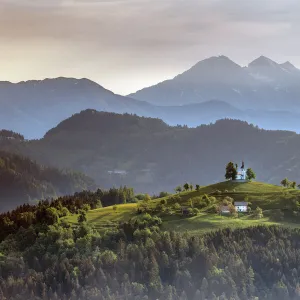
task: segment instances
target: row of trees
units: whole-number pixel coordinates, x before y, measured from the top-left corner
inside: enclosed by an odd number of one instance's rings
[[[296,189],[297,187],[300,188],[300,184],[296,185],[298,184],[294,181],[290,181],[288,178],[284,178],[281,182],[281,185],[287,188],[291,188]]]
[[[177,186],[175,189],[176,193],[179,193],[183,191],[192,191],[194,190],[199,191],[201,187],[199,184],[194,185],[189,183],[186,183],[182,186]]]
[[[112,188],[108,190],[97,189],[95,192],[87,191],[78,192],[70,196],[63,196],[56,199],[48,200],[44,200],[35,205],[26,204],[22,205],[11,211],[0,214],[0,242],[10,234],[18,232],[21,227],[25,229],[31,226],[40,226],[42,227],[55,224],[60,218],[72,214],[80,214],[80,221],[85,221],[85,211],[102,207],[131,202],[134,198],[134,192],[132,188],[124,186],[119,188]],[[145,198],[149,201],[150,197],[146,194]]]

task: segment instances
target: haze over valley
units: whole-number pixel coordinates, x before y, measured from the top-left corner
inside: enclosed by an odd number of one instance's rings
[[[0,300],[300,300],[300,14],[300,0],[159,0],[0,0]]]

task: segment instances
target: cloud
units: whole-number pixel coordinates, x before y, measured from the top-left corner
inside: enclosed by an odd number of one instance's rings
[[[300,64],[299,52],[300,46],[296,41],[300,26],[299,22],[300,0],[255,0],[249,1],[231,0],[56,0],[0,0],[0,54],[2,58],[0,62],[10,80],[21,80],[17,67],[23,69],[22,80],[34,77],[46,77],[58,75],[81,75],[96,80],[117,92],[126,93],[166,78],[174,76],[199,60],[212,55],[225,54],[242,63],[246,63],[257,55],[264,54],[275,59],[285,60],[290,59]],[[27,68],[30,61],[31,68]],[[130,83],[128,77],[133,78]]]

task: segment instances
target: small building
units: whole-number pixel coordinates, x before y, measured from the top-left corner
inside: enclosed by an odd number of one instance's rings
[[[242,169],[238,170],[238,171],[237,175],[236,180],[242,180],[240,181],[246,180],[246,173],[245,169]]]
[[[246,174],[244,161],[242,161],[242,164],[240,168],[237,173],[237,178],[235,179],[240,180],[246,180]],[[236,164],[236,168],[238,169],[238,167]]]
[[[230,214],[230,207],[225,205],[221,205],[220,208],[220,213],[223,214]]]
[[[108,171],[108,174],[112,175],[116,175],[123,176],[127,175],[127,171],[123,170],[111,170],[113,171]]]
[[[234,206],[235,206],[237,212],[247,212],[248,210],[248,202],[234,202]]]

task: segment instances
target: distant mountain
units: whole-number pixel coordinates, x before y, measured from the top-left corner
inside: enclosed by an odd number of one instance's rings
[[[34,203],[37,201],[63,195],[70,194],[86,189],[86,190],[96,188],[93,180],[86,176],[77,172],[62,171],[52,167],[47,167],[40,165],[29,159],[19,155],[3,151],[0,151],[0,211],[5,211],[16,207],[25,203]]]
[[[202,185],[223,180],[225,163],[231,160],[237,162],[244,160],[247,166],[251,167],[257,172],[258,180],[279,184],[282,178],[287,177],[300,183],[300,135],[289,131],[267,131],[237,120],[220,120],[214,124],[191,128],[180,126],[171,127],[159,119],[145,118],[126,114],[122,115],[86,110],[67,119],[51,130],[40,140],[7,145],[6,150],[15,151],[31,157],[41,163],[62,168],[68,168],[84,172],[95,180],[100,186],[107,187],[125,185],[134,187],[137,191],[150,193],[165,190],[171,191],[175,186],[187,181]]]
[[[62,78],[50,79],[39,81],[31,81],[14,84],[7,82],[0,83],[0,129],[6,129],[20,132],[28,139],[37,139],[43,137],[46,132],[67,118],[86,109],[119,113],[129,113],[147,117],[160,118],[170,125],[186,125],[195,127],[201,124],[208,124],[222,118],[228,118],[241,119],[267,129],[280,129],[300,131],[300,125],[298,121],[300,116],[296,109],[292,110],[292,105],[285,105],[282,101],[278,107],[285,106],[282,110],[276,109],[276,106],[265,110],[252,107],[241,95],[238,90],[245,96],[253,86],[257,76],[266,78],[267,74],[262,67],[255,63],[251,65],[251,72],[246,72],[239,66],[225,57],[207,59],[190,70],[175,78],[171,84],[172,88],[167,85],[165,91],[165,100],[170,106],[160,106],[118,95],[87,79]],[[184,105],[176,105],[176,95],[179,95],[178,88],[184,84],[185,89],[180,92],[180,101],[189,103]],[[295,73],[299,72],[291,64],[287,63],[282,67],[277,67]],[[197,101],[201,103],[193,103],[195,95],[200,95],[193,86],[196,84],[201,86],[201,96]],[[239,81],[239,89],[231,89],[232,83]],[[252,103],[264,103],[257,98]],[[154,96],[149,101],[161,98]],[[215,98],[209,96],[213,90]],[[213,87],[210,82],[215,82]],[[205,74],[201,71],[205,69]]]
[[[242,67],[235,63],[225,56],[219,56],[206,59],[198,63],[190,69],[170,80],[165,81],[151,87],[143,89],[133,94],[128,95],[132,98],[145,101],[157,105],[183,105],[191,103],[200,103],[215,99],[227,102],[241,109],[278,110],[287,110],[300,112],[300,70],[295,67],[290,63],[279,64],[266,57],[262,56],[250,63],[248,67]]]
[[[40,81],[30,81],[13,84],[8,82],[0,82],[0,128],[6,128],[24,134],[26,138],[37,138],[41,137],[50,129],[66,118],[85,109],[90,108],[105,111],[111,111],[119,113],[136,113],[140,115],[147,114],[149,104],[117,95],[106,89],[94,82],[87,79],[61,78],[47,79]]]

